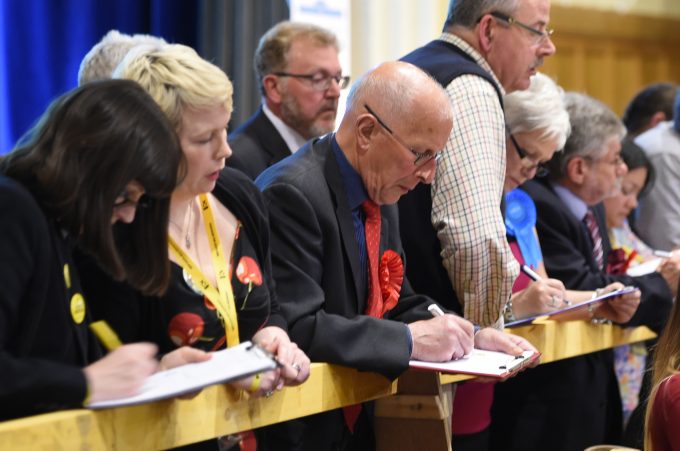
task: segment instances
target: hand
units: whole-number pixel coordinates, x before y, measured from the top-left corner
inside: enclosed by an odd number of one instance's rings
[[[136,394],[147,377],[156,371],[158,364],[155,358],[157,347],[149,343],[138,343],[119,347],[100,360],[84,368],[84,371],[88,385],[90,397],[90,402],[109,400]]]
[[[253,337],[253,341],[266,350],[276,356],[277,360],[283,365],[280,369],[281,379],[277,385],[278,390],[284,386],[295,386],[300,384],[308,379],[310,372],[310,360],[307,356],[295,343],[291,342],[288,335],[283,329],[273,326],[262,328]]]
[[[516,318],[520,319],[539,314],[551,312],[559,309],[565,307],[565,288],[562,282],[556,279],[545,278],[533,282],[526,288],[513,297],[513,313]]]
[[[470,353],[473,347],[474,333],[474,327],[472,323],[458,316],[450,314],[446,314],[427,320],[423,320],[408,324],[413,340],[412,358],[427,361],[447,361],[460,358]]]
[[[539,352],[530,342],[519,336],[507,333],[488,327],[479,331],[475,336],[475,348],[480,349],[502,352],[515,356],[520,355],[525,351],[530,351]],[[538,364],[538,359],[531,365],[534,366]]]
[[[673,256],[662,261],[656,269],[667,282],[674,298],[677,294],[678,284],[680,281],[680,254],[674,254]]]
[[[616,323],[625,323],[629,321],[635,313],[640,303],[641,294],[639,290],[635,292],[616,297],[603,302],[593,310],[593,316],[599,318],[604,318],[612,321]],[[623,284],[616,282],[604,287],[601,292],[602,294],[624,288]]]

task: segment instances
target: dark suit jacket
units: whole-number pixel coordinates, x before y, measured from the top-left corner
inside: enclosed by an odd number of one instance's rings
[[[620,395],[613,368],[613,352],[609,350],[543,365],[496,386],[491,435],[494,450],[558,450],[570,451],[601,443],[620,442],[622,420]],[[568,289],[592,290],[616,281],[640,287],[642,292],[642,303],[629,325],[646,324],[657,327],[667,315],[671,301],[670,292],[664,280],[657,274],[636,278],[607,275],[598,268],[593,256],[590,235],[585,225],[572,214],[546,181],[530,181],[522,187],[535,200],[537,211],[537,228],[547,272],[552,277],[562,280]],[[610,251],[602,206],[593,209],[602,233],[604,256]]]
[[[290,155],[291,151],[279,133],[260,107],[257,112],[231,134],[228,140],[233,153],[231,157],[227,159],[226,165],[237,169],[245,173],[253,180],[263,171],[270,166]]]
[[[100,356],[100,349],[88,331],[89,314],[80,325],[75,323],[71,315],[70,302],[72,295],[81,291],[77,273],[70,255],[71,247],[53,221],[47,217],[29,191],[24,187],[11,179],[0,176],[0,420],[41,413],[47,411],[80,406],[86,395],[86,382],[82,367]],[[70,266],[70,288],[65,286],[64,263]]]
[[[281,310],[288,321],[291,339],[307,352],[311,360],[344,365],[364,371],[375,371],[392,380],[407,369],[410,356],[408,334],[404,322],[430,318],[427,308],[433,301],[424,296],[415,295],[405,277],[398,305],[381,320],[363,315],[366,305],[366,288],[362,282],[358,245],[355,238],[352,219],[338,165],[331,148],[331,135],[306,144],[292,156],[268,169],[255,182],[263,191],[272,224],[272,255],[274,274]],[[336,410],[320,425],[308,429],[303,449],[333,449],[343,428],[341,415]],[[404,258],[399,233],[396,206],[382,206],[381,254],[391,248]],[[316,439],[310,439],[308,434],[315,434]]]

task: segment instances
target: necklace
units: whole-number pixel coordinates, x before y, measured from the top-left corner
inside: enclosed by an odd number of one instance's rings
[[[169,221],[180,231],[180,236],[184,235],[184,241],[186,249],[191,249],[192,244],[190,231],[193,218],[193,206],[194,200],[192,199],[189,204],[185,213],[184,217],[183,226],[180,228],[178,224],[174,221]]]

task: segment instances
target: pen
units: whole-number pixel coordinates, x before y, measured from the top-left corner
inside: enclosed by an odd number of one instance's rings
[[[434,317],[439,316],[444,316],[444,312],[441,309],[437,304],[432,304],[428,306],[428,310]]]
[[[101,321],[96,321],[90,324],[89,327],[91,330],[109,352],[123,345],[122,344],[121,341],[113,329],[109,325],[105,320],[99,320]]]
[[[654,250],[653,253],[655,256],[663,258],[669,258],[673,256],[673,252],[671,252],[660,250]]]
[[[521,271],[534,281],[538,281],[542,279],[542,277],[533,270],[527,265],[523,264],[522,266],[521,264]]]

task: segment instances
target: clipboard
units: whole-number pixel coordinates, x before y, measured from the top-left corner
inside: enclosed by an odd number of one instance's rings
[[[429,362],[416,360],[412,360],[408,363],[411,368],[448,373],[465,374],[505,379],[535,361],[541,354],[534,351],[526,351],[518,356],[514,356],[500,352],[476,349],[473,349],[471,353],[460,359],[454,360],[447,362]]]
[[[211,359],[204,362],[192,363],[156,373],[148,377],[137,394],[129,397],[91,403],[87,407],[91,409],[98,409],[136,405],[178,396],[196,391],[210,385],[224,383],[244,378],[260,372],[275,369],[279,363],[267,352],[248,341],[236,346],[211,353]]]
[[[627,286],[620,289],[603,294],[597,297],[584,302],[568,306],[568,307],[551,312],[533,316],[511,322],[505,324],[506,329],[530,324],[537,320],[554,319],[560,314],[588,308],[588,306],[598,304],[614,297],[632,293],[639,290],[637,287]]]

